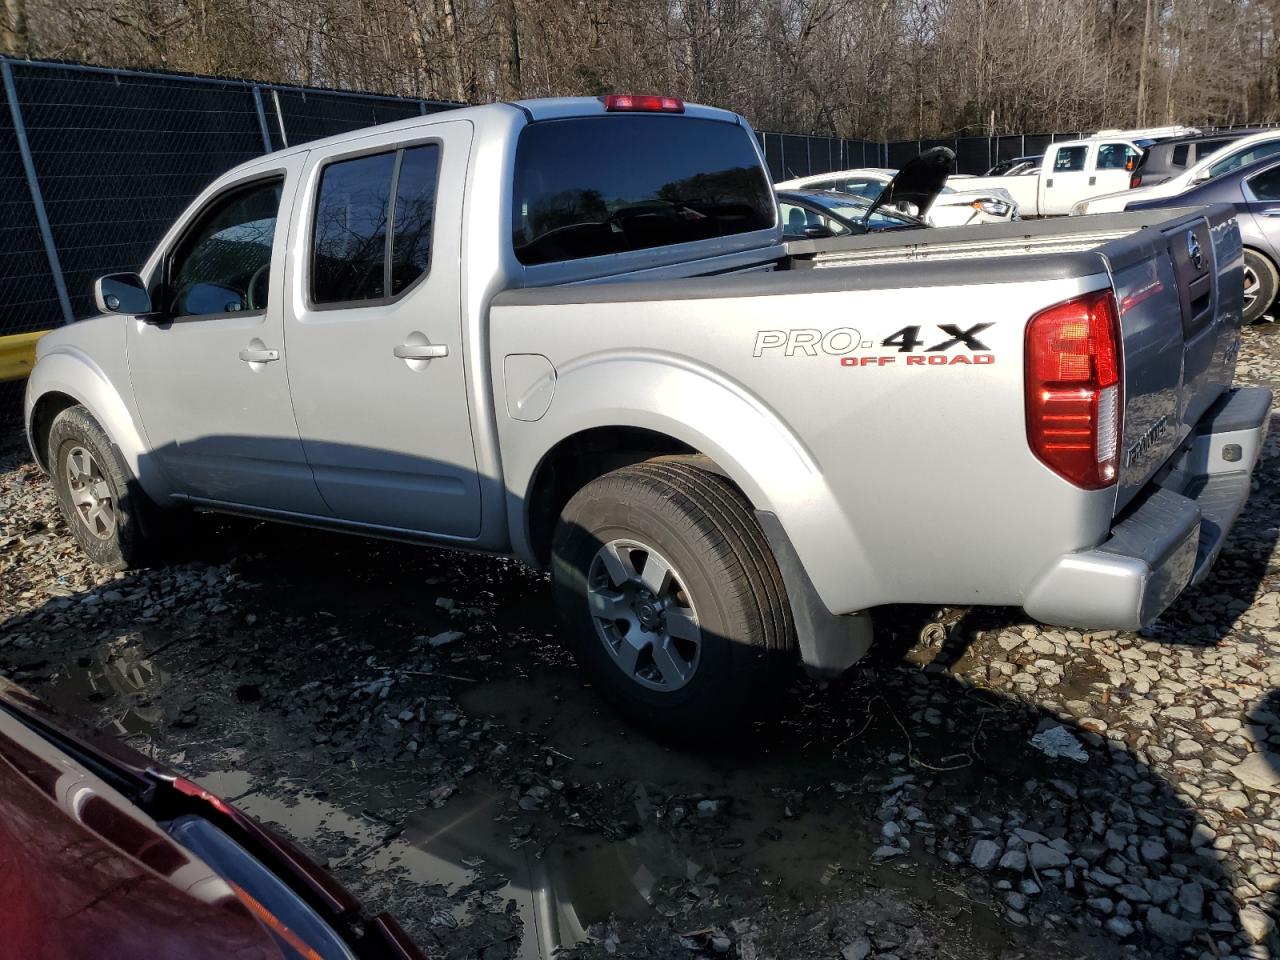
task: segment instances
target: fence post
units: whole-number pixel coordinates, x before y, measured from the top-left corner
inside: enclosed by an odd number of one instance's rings
[[[24,170],[40,233],[65,324],[73,323],[74,317],[58,254],[46,212],[42,193],[37,177],[13,78],[10,61],[0,58],[0,71],[3,75],[3,82]]]
[[[271,89],[273,105],[277,116],[278,125],[282,142],[282,147],[287,148],[289,145],[283,118],[283,114],[280,103],[277,89],[273,88]]]
[[[268,125],[265,116],[260,87],[256,83],[252,87],[252,91],[264,146],[264,152],[268,153],[272,152],[272,147]]]

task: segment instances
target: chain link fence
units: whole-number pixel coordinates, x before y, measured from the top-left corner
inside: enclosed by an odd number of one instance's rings
[[[944,145],[956,153],[956,174],[981,175],[1000,162],[1018,157],[1042,155],[1051,143],[1091,136],[1088,132],[1072,131],[1037,134],[900,140],[885,142],[862,140],[843,140],[826,137],[771,133],[759,133],[771,175],[775,182],[838,170],[862,167],[877,167],[897,169],[926,149]],[[1251,124],[1201,128],[1206,133],[1273,126],[1277,124]]]
[[[6,103],[0,105],[0,336],[45,330],[92,312],[92,280],[107,272],[137,269],[173,220],[206,185],[229,168],[270,151],[363,127],[454,108],[458,104],[196,77],[0,58]]]

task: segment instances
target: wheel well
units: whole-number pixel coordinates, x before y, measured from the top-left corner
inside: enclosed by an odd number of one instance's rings
[[[34,406],[28,427],[34,454],[40,467],[46,471],[50,468],[47,459],[47,441],[54,419],[63,411],[78,404],[76,399],[63,393],[51,392],[41,396]]]
[[[530,484],[526,511],[530,545],[538,563],[549,563],[551,544],[556,523],[564,507],[574,494],[592,480],[621,467],[664,455],[704,456],[694,448],[664,434],[639,428],[621,427],[607,427],[588,430],[562,440],[542,459]],[[705,458],[708,469],[724,474],[710,458]]]

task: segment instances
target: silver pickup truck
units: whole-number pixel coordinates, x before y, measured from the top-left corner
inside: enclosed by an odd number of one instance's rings
[[[894,602],[1015,605],[1048,624],[1134,629],[1151,620],[1209,569],[1246,498],[1269,416],[1269,391],[1232,388],[1242,301],[1240,232],[1226,207],[783,242],[775,198],[753,133],[740,116],[667,98],[611,97],[486,105],[368,129],[268,155],[219,177],[173,226],[140,271],[98,281],[99,315],[42,339],[25,400],[30,442],[80,543],[95,560],[115,570],[143,562],[180,505],[370,535],[507,554],[550,569],[567,640],[601,692],[628,714],[667,731],[710,728],[754,715],[797,655],[814,670],[842,671],[867,651],[871,609]]]

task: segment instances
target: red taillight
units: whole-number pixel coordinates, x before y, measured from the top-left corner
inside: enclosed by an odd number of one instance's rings
[[[184,795],[205,801],[222,814],[229,815],[234,813],[233,808],[220,798],[204,789],[197,784],[182,777],[172,779],[173,788]]]
[[[613,112],[644,112],[683,113],[685,108],[680,98],[648,95],[612,94],[604,97],[605,110]]]
[[[1135,172],[1131,175],[1130,182],[1130,187],[1131,189],[1140,187],[1142,182],[1142,177],[1140,173]]]
[[[1031,318],[1026,332],[1025,378],[1028,443],[1037,457],[1063,478],[1084,489],[1100,489],[1116,482],[1121,428],[1121,365],[1118,317],[1113,294],[1108,290],[1079,297],[1046,309]]]

